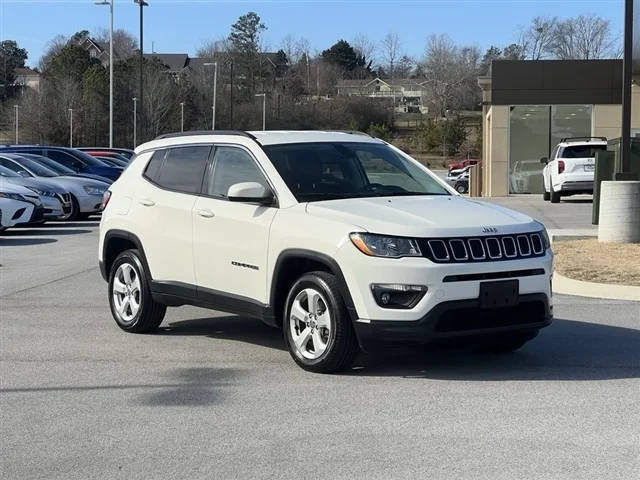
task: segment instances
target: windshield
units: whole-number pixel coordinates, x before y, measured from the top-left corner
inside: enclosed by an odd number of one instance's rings
[[[26,168],[31,171],[34,175],[42,177],[55,177],[59,174],[50,169],[31,159],[23,157],[16,161]]]
[[[108,165],[96,158],[82,151],[70,149],[67,151],[80,160],[89,165],[94,166],[107,167]]]
[[[34,161],[61,175],[74,175],[77,173],[75,171],[55,161],[48,158],[37,155],[29,154],[20,154],[24,157],[28,157]]]
[[[594,158],[597,151],[606,151],[606,145],[577,145],[575,146],[568,146],[563,149],[561,154],[561,158]]]
[[[427,172],[386,145],[370,143],[337,142],[333,143],[309,143],[270,145],[263,147],[273,164],[296,198],[300,202],[345,198],[418,195],[449,195],[448,191],[443,187]]]
[[[5,177],[20,177],[20,175],[5,167],[1,166],[0,167],[0,176]]]

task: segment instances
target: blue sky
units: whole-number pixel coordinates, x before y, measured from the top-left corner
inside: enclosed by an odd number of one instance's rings
[[[268,28],[264,36],[266,45],[276,50],[285,34],[306,37],[314,50],[323,50],[341,38],[349,40],[361,32],[377,42],[391,29],[399,34],[405,51],[410,55],[421,57],[428,34],[447,33],[457,44],[476,45],[484,50],[491,44],[503,46],[514,41],[520,27],[526,25],[536,15],[565,17],[588,13],[595,13],[612,21],[614,31],[622,32],[623,0],[411,0],[266,0],[260,1],[226,0],[147,0],[152,5],[145,9],[145,51],[150,51],[153,40],[156,52],[195,54],[198,47],[208,40],[226,36],[232,23],[243,13],[256,10]],[[49,40],[57,34],[68,35],[83,29],[94,31],[108,26],[108,8],[94,5],[92,0],[0,0],[0,38],[14,39],[29,52],[28,65],[36,65]],[[115,0],[115,25],[138,35],[138,9],[132,0]]]

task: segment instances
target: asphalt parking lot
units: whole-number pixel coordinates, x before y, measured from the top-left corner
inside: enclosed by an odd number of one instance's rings
[[[497,356],[424,348],[393,349],[380,358],[360,357],[352,371],[339,375],[314,375],[298,369],[285,350],[280,332],[252,320],[190,307],[169,309],[161,331],[151,335],[127,335],[117,328],[107,307],[106,288],[97,268],[97,221],[49,224],[39,228],[10,230],[0,237],[0,426],[2,479],[146,479],[199,478],[469,479],[632,479],[640,470],[640,303],[555,296],[555,322],[519,352]],[[552,206],[569,208],[546,210],[543,202],[519,200],[495,200],[534,214],[552,229],[564,224],[563,216],[572,221],[571,228],[584,227],[592,205],[578,202]]]

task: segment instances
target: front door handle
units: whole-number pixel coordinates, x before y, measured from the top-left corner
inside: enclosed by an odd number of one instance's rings
[[[139,200],[139,203],[144,206],[150,207],[155,205],[155,203],[153,200],[146,198]]]
[[[196,213],[200,216],[206,218],[211,218],[215,216],[213,212],[211,210],[207,209],[198,209]]]

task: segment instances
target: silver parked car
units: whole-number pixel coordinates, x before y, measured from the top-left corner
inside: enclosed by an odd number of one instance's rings
[[[71,212],[67,219],[72,220],[87,217],[93,213],[97,213],[100,209],[103,196],[109,185],[104,182],[81,177],[60,175],[36,160],[19,154],[5,154],[0,156],[0,165],[9,169],[24,177],[31,177],[44,178],[51,183],[57,185],[70,193]]]
[[[34,177],[27,178],[22,176],[7,168],[0,166],[0,175],[6,182],[26,187],[38,195],[44,208],[43,216],[45,220],[66,219],[71,212],[71,207],[70,194],[63,189],[42,179]]]

